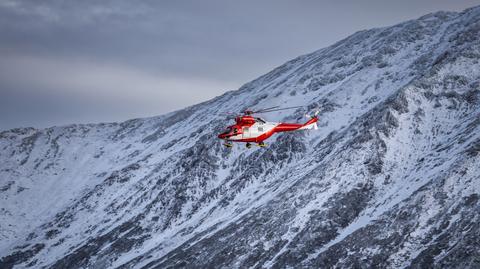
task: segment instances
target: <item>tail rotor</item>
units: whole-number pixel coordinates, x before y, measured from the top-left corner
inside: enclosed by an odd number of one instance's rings
[[[304,115],[310,120],[306,123],[305,127],[307,127],[304,129],[311,129],[318,130],[317,122],[318,118],[319,111],[318,109],[312,114],[308,114]]]
[[[313,114],[306,114],[305,116],[310,119],[317,118],[318,118],[318,115],[320,111],[318,110],[320,109],[316,109]]]

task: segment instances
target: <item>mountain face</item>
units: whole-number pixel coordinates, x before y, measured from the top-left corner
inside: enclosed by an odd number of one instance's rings
[[[458,13],[439,12],[390,27],[361,31],[331,46],[293,60],[240,88],[209,101],[159,117],[131,120],[121,123],[74,125],[37,130],[30,127],[0,132],[0,268],[340,268],[438,268],[480,268],[480,6]],[[269,147],[246,149],[242,143],[225,149],[216,136],[228,124],[221,112],[265,107],[298,105],[304,108],[265,115],[271,121],[304,121],[304,114],[320,107],[319,130],[282,134],[269,138]]]

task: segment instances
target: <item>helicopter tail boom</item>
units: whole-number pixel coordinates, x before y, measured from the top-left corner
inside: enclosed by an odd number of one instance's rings
[[[305,123],[302,127],[299,128],[300,130],[311,129],[317,130],[318,128],[317,123],[318,119],[315,113],[315,116],[311,117],[311,119]]]
[[[299,130],[312,129],[318,129],[317,124],[318,119],[315,115],[310,118],[307,122],[303,124],[291,123],[281,123],[275,127],[275,132],[283,132]]]

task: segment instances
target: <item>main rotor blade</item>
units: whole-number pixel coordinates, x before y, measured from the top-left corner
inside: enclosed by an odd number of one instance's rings
[[[239,113],[231,112],[219,112],[221,113],[217,113],[217,115],[229,115],[227,116],[234,115],[239,115]]]
[[[280,106],[275,106],[273,107],[260,109],[257,111],[252,111],[255,113],[259,113],[257,112],[264,111],[274,109],[279,107]]]
[[[291,109],[303,107],[304,106],[295,106],[293,107],[289,107],[277,109],[263,110],[257,111],[254,113],[266,113],[278,111]]]

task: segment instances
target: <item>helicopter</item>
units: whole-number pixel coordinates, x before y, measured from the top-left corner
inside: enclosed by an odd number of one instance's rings
[[[233,146],[233,142],[241,142],[246,143],[246,148],[251,148],[253,143],[260,147],[266,147],[264,141],[276,133],[310,129],[318,129],[317,125],[318,117],[317,118],[318,110],[312,116],[306,115],[309,119],[306,123],[288,123],[268,122],[259,117],[254,117],[253,114],[266,113],[297,108],[302,106],[280,108],[277,106],[261,109],[256,111],[250,110],[246,110],[240,115],[235,116],[235,124],[227,127],[225,131],[217,136],[224,141],[223,145],[229,148]]]

